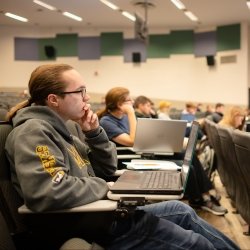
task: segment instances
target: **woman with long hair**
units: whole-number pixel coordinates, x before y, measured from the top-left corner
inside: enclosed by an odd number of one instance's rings
[[[235,129],[237,129],[242,130],[244,126],[246,114],[246,111],[242,108],[238,106],[234,106],[227,110],[227,111],[220,122],[219,121],[219,125],[229,127]]]
[[[110,89],[107,93],[105,97],[105,108],[97,113],[98,117],[99,117],[101,126],[104,128],[110,139],[118,145],[129,146],[133,146],[135,137],[136,123],[136,119],[135,112],[133,106],[133,100],[130,96],[130,93],[128,89],[121,87],[117,87]]]

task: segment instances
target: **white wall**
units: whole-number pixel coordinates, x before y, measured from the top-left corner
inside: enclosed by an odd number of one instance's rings
[[[111,88],[115,86],[124,86],[130,89],[132,95],[135,96],[142,94],[152,98],[173,100],[174,101],[189,101],[209,103],[215,103],[219,101],[227,104],[248,105],[248,77],[249,73],[248,64],[248,53],[249,29],[246,23],[242,23],[241,28],[241,50],[237,50],[217,53],[216,58],[216,67],[207,67],[206,58],[196,58],[192,55],[173,55],[169,58],[163,59],[148,59],[146,63],[135,65],[131,63],[124,63],[122,56],[103,57],[99,60],[84,61],[74,57],[57,58],[56,62],[68,63],[72,65],[81,72],[85,80],[89,92],[96,93],[103,95]],[[0,84],[0,88],[26,88],[31,71],[39,65],[48,62],[20,61],[14,61],[14,37],[52,37],[59,33],[66,33],[66,30],[40,30],[37,28],[22,28],[0,27],[0,71],[1,77]],[[225,55],[237,55],[237,63],[220,64],[220,57]],[[98,31],[80,31],[79,35],[92,35]],[[73,34],[78,31],[72,31]]]

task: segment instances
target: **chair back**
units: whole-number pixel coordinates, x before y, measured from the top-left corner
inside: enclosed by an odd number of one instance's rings
[[[10,168],[9,163],[6,157],[4,147],[5,149],[5,143],[8,135],[12,129],[12,125],[6,122],[0,122],[0,209],[3,215],[7,222],[9,229],[12,234],[16,234],[25,231],[26,227],[24,225],[22,217],[18,213],[17,209],[23,204],[23,201],[14,188],[11,181]]]
[[[213,149],[213,144],[211,132],[211,125],[212,121],[206,118],[204,120],[204,129],[208,139],[210,145]]]
[[[7,225],[6,221],[3,215],[0,210],[0,242],[0,249],[3,250],[16,250],[14,243],[10,235],[9,229]]]
[[[247,132],[238,130],[234,130],[232,135],[235,148],[236,156],[239,168],[242,173],[242,180],[241,180],[244,184],[244,190],[241,192],[245,192],[247,194],[240,201],[241,209],[240,213],[249,225],[250,223],[250,171],[250,134]]]
[[[223,126],[218,126],[218,132],[220,140],[222,152],[224,159],[225,163],[224,167],[228,174],[231,178],[229,179],[232,181],[225,183],[227,184],[226,189],[231,199],[235,202],[236,202],[236,191],[237,183],[240,179],[241,178],[241,174],[239,171],[236,156],[234,145],[232,138],[232,134],[233,130],[231,128],[221,127]]]
[[[218,125],[216,123],[212,122],[210,124],[211,137],[213,146],[215,152],[216,160],[216,167],[219,174],[221,180],[224,186],[226,186],[226,184],[229,180],[229,177],[227,173],[224,168],[225,162],[222,151],[221,146],[220,137],[219,139],[218,128],[217,130]]]

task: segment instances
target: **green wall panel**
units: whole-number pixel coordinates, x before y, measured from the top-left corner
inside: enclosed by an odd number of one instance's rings
[[[147,57],[150,58],[165,58],[170,56],[169,43],[169,35],[149,35],[149,44],[147,47]]]
[[[78,35],[76,34],[58,34],[56,37],[56,44],[57,56],[62,57],[69,57],[78,56],[77,47],[78,49]]]
[[[170,54],[193,54],[194,48],[194,35],[193,31],[187,30],[183,31],[172,31],[170,34],[169,42],[169,46]]]
[[[113,32],[111,33],[101,33],[101,54],[102,56],[115,55],[122,55],[123,53],[123,33],[121,32]]]
[[[38,46],[39,60],[43,61],[44,60],[55,60],[55,58],[50,58],[46,56],[45,50],[45,46],[51,46],[56,47],[56,42],[55,38],[42,38],[38,39]]]
[[[240,49],[240,41],[241,43],[240,34],[240,24],[235,24],[233,25],[221,26],[217,27],[217,51],[221,51],[230,50]]]

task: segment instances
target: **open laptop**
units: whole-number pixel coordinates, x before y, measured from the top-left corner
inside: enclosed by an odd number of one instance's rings
[[[133,149],[134,152],[141,154],[164,155],[172,155],[176,152],[181,152],[183,149],[183,142],[187,125],[187,121],[179,120],[165,120],[159,119],[141,118],[137,118],[137,124],[135,138]]]
[[[181,171],[176,170],[168,171],[164,171],[159,170],[153,171],[126,171],[121,175],[110,189],[111,192],[118,194],[155,194],[174,195],[178,195],[183,193],[185,189],[189,171],[196,146],[197,137],[199,126],[198,122],[195,121],[192,123],[190,135],[184,157],[183,163],[181,167]]]

